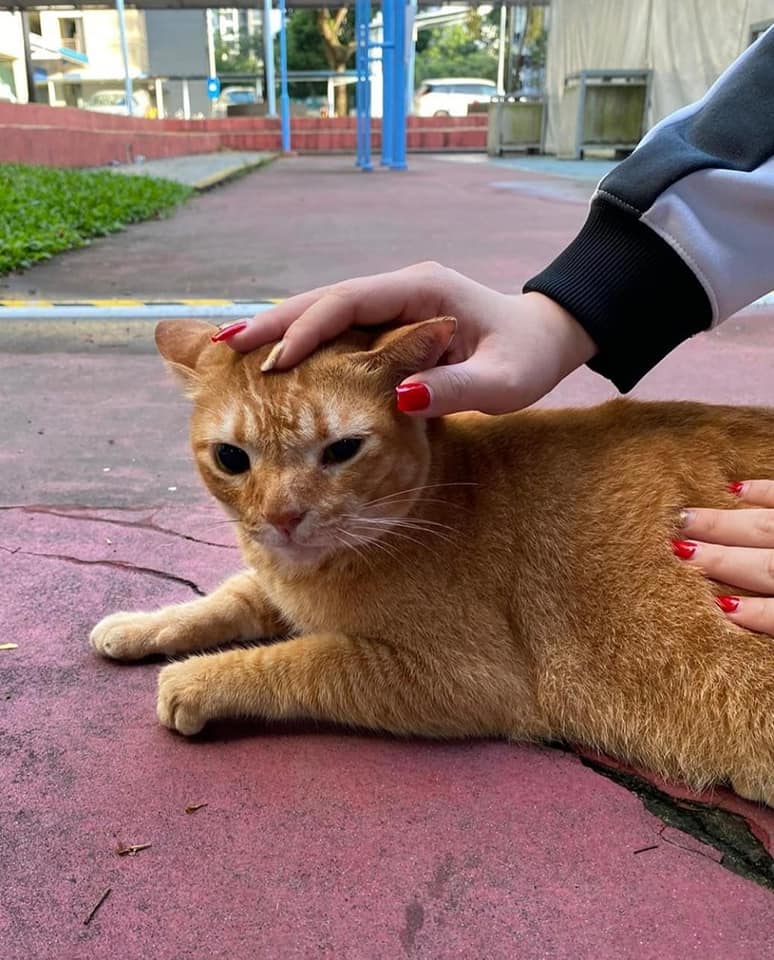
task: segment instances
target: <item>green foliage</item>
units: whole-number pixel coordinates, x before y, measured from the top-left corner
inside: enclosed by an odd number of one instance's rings
[[[0,274],[27,267],[38,261],[50,259],[56,253],[88,244],[89,239],[121,230],[130,223],[158,216],[187,199],[193,193],[190,188],[170,181],[142,176],[8,164],[0,164]]]
[[[292,71],[299,70],[330,70],[325,54],[323,41],[317,24],[316,11],[306,8],[298,8],[290,13],[287,23],[287,45],[288,69]],[[292,98],[303,98],[313,95],[326,94],[327,84],[323,81],[319,83],[289,83],[289,93]],[[278,64],[279,53],[277,49],[276,55]]]
[[[497,75],[497,57],[496,48],[482,37],[482,19],[472,14],[465,24],[452,24],[419,33],[423,44],[418,44],[415,62],[415,85],[419,86],[427,77],[444,77],[467,76],[495,80]]]
[[[244,73],[253,74],[262,72],[262,37],[258,34],[251,36],[240,33],[237,45],[224,42],[219,30],[214,33],[214,47],[216,67],[216,72],[220,75],[235,73]]]

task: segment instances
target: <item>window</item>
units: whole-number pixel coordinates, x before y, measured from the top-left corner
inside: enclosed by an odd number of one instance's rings
[[[39,11],[30,11],[28,14],[28,21],[29,31],[34,34],[41,35],[41,19]]]
[[[60,37],[62,46],[78,53],[85,53],[85,47],[83,35],[83,27],[81,18],[67,17],[60,17],[59,21]]]

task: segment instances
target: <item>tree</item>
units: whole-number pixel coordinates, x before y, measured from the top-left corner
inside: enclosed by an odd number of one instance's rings
[[[288,70],[332,70],[338,72],[344,71],[355,50],[354,29],[347,16],[347,8],[342,8],[333,13],[327,7],[317,11],[301,8],[293,11],[287,22]],[[290,83],[291,95],[302,97],[315,92],[325,92],[325,83],[318,86],[310,84]],[[343,116],[348,114],[348,101],[347,86],[341,85],[336,88],[336,113]]]
[[[322,8],[317,13],[317,25],[322,38],[325,56],[330,70],[341,73],[347,69],[347,64],[355,52],[356,46],[353,28],[349,20],[347,7],[341,7],[332,14],[329,8]],[[335,103],[337,116],[346,116],[348,112],[348,99],[346,85],[340,84],[336,86]]]
[[[240,32],[236,43],[224,41],[220,31],[216,30],[214,36],[214,48],[217,74],[244,73],[260,73],[262,69],[261,42],[260,35],[249,36]]]
[[[415,82],[417,86],[428,77],[452,76],[472,76],[494,80],[497,75],[497,56],[494,46],[483,35],[483,22],[481,16],[469,16],[465,24],[452,24],[419,32],[423,43],[418,43],[415,64]],[[429,34],[427,40],[422,34]]]

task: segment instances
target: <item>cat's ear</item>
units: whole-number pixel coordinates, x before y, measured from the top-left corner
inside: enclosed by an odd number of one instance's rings
[[[445,316],[390,330],[380,336],[371,349],[355,355],[355,359],[372,370],[384,373],[391,388],[408,376],[434,367],[451,345],[457,329],[457,320],[453,317]]]
[[[175,374],[189,384],[196,376],[196,366],[202,351],[209,343],[216,328],[205,322],[193,319],[178,319],[174,320],[164,320],[158,323],[155,329],[155,341],[158,351]]]

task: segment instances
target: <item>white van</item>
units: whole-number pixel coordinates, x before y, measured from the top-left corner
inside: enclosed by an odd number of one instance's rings
[[[467,115],[469,106],[479,103],[488,103],[491,98],[497,94],[497,88],[495,83],[486,79],[458,77],[460,78],[437,78],[425,80],[417,90],[414,100],[414,115],[425,117],[434,116],[445,116],[462,117]]]

